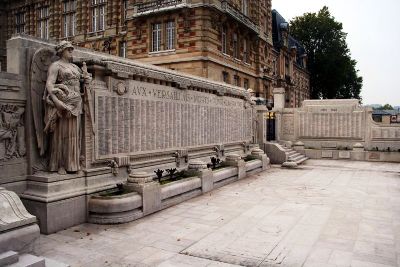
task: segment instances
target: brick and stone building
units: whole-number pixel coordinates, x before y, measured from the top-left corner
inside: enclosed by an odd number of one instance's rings
[[[281,16],[276,21],[277,12],[271,10],[271,0],[260,1],[256,0],[154,0],[150,1],[122,0],[16,0],[5,2],[2,8],[7,11],[7,16],[2,16],[0,43],[5,44],[5,40],[17,33],[23,33],[45,39],[56,40],[70,40],[80,46],[153,64],[217,81],[229,83],[246,89],[252,88],[261,100],[273,101],[273,89],[277,87],[285,88],[286,107],[299,107],[301,100],[309,98],[309,80],[305,65],[306,60],[301,46],[281,27],[285,22]],[[4,51],[0,50],[1,62],[5,68]],[[280,40],[286,40],[280,45]]]

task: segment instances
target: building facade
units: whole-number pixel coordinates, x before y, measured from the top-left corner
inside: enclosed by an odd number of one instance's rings
[[[274,12],[271,8],[271,0],[155,0],[149,1],[117,0],[17,0],[5,2],[7,13],[2,42],[16,33],[23,33],[45,39],[54,40],[71,40],[77,45],[99,51],[145,62],[210,79],[235,85],[247,89],[252,88],[262,104],[273,99],[273,89],[277,87],[285,87],[287,108],[299,106],[301,101],[309,98],[309,85],[303,50],[294,48],[298,43],[278,26],[274,25]],[[287,45],[278,45],[274,37],[280,35],[284,39],[287,34]]]

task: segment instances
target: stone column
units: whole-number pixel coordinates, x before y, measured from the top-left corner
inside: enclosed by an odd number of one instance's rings
[[[145,172],[138,171],[134,171],[129,174],[128,181],[126,187],[142,195],[143,211],[143,216],[157,211],[161,209],[161,192],[159,183],[154,181],[153,180],[151,175]]]
[[[266,170],[269,169],[270,165],[270,160],[267,155],[266,155],[262,149],[258,148],[254,148],[251,153],[252,158],[258,159],[262,161],[262,170]]]
[[[246,172],[245,163],[241,156],[237,154],[230,154],[226,156],[226,158],[225,165],[230,166],[237,167],[238,169],[238,179],[242,179],[246,177]]]
[[[274,98],[274,110],[278,109],[282,109],[285,108],[285,89],[283,88],[274,88],[273,92]]]
[[[214,183],[213,178],[213,174],[211,170],[207,168],[207,164],[205,162],[198,160],[194,160],[189,162],[188,172],[191,174],[198,176],[201,180],[202,184],[202,192],[205,193],[213,190],[213,185]]]

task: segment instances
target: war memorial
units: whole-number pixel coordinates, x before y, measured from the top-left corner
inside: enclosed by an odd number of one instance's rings
[[[274,110],[269,110],[263,105],[256,105],[252,92],[224,83],[217,82],[114,56],[72,46],[70,42],[51,43],[23,35],[17,35],[7,41],[7,71],[0,73],[1,106],[0,181],[0,264],[10,264],[18,261],[18,254],[35,252],[35,245],[58,232],[87,225],[116,225],[120,227],[152,214],[172,214],[176,205],[186,205],[230,187],[238,194],[245,191],[247,177],[253,184],[258,174],[279,178],[278,167],[288,167],[281,172],[288,176],[293,172],[302,170],[301,164],[308,159],[341,159],[344,165],[354,162],[378,162],[396,170],[389,162],[400,163],[400,126],[375,124],[369,110],[360,106],[357,100],[305,100],[300,108],[286,108],[283,88],[274,88]],[[268,261],[264,258],[237,256],[227,253],[234,248],[222,248],[217,246],[219,239],[207,238],[181,253],[224,263],[250,265],[283,263],[284,247],[275,257],[268,253]],[[289,205],[279,212],[290,214],[300,211],[306,206]],[[246,202],[242,203],[232,195],[237,210],[246,210]],[[243,239],[235,248],[256,245]],[[289,221],[282,215],[276,224],[285,225]],[[263,215],[267,208],[256,211],[252,218]],[[273,136],[275,140],[271,140],[270,120],[274,120]],[[309,213],[307,219],[323,220]],[[252,231],[236,227],[234,222],[231,226],[238,231]],[[36,266],[45,266],[45,260],[38,260]],[[398,181],[394,184],[397,191],[400,185]],[[261,193],[256,190],[253,197]]]

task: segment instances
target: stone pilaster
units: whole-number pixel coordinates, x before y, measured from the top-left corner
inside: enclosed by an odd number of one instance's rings
[[[143,207],[142,205],[144,215],[150,214],[157,211],[161,209],[161,196],[160,187],[159,183],[153,181],[152,176],[145,172],[137,172],[133,171],[135,172],[130,173],[126,187],[142,195]]]
[[[246,172],[245,163],[241,156],[237,154],[230,154],[226,156],[226,158],[225,165],[230,166],[237,167],[238,169],[238,179],[242,179],[246,177]]]
[[[201,179],[202,185],[202,192],[205,193],[213,190],[213,184],[214,186],[213,178],[213,174],[211,170],[207,168],[207,164],[205,162],[198,160],[194,160],[189,162],[189,173],[197,176]]]
[[[274,98],[274,109],[281,109],[285,108],[285,89],[283,88],[274,88],[273,92]]]

